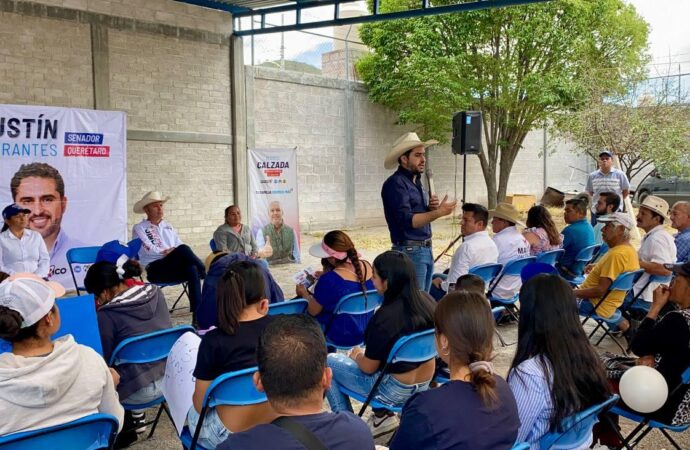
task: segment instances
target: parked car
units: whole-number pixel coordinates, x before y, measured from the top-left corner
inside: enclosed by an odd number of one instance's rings
[[[645,197],[649,195],[654,195],[662,198],[672,205],[677,201],[690,201],[690,178],[683,176],[673,176],[663,177],[655,173],[647,178],[637,187],[634,198],[637,204],[641,204]]]

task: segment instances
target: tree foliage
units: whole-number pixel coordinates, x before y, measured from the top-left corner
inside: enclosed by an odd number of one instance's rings
[[[551,118],[554,113],[581,105],[588,92],[584,74],[599,73],[596,81],[605,93],[619,91],[623,79],[639,76],[646,61],[647,24],[637,15],[633,7],[620,0],[559,0],[522,6],[367,24],[360,28],[361,39],[373,52],[358,62],[358,72],[369,88],[370,98],[399,112],[399,122],[417,124],[422,137],[448,141],[453,113],[463,110],[479,110],[483,112],[484,146],[479,156],[491,206],[505,197],[510,171],[528,132]],[[385,12],[419,8],[418,0],[382,0],[380,10]],[[454,3],[448,0],[439,0],[432,4],[438,6]]]
[[[687,172],[690,162],[690,107],[684,100],[684,96],[675,94],[676,88],[666,80],[656,85],[629,83],[625,95],[604,97],[594,84],[587,102],[578,110],[557,115],[553,123],[556,135],[574,142],[578,151],[588,154],[596,159],[601,149],[606,148],[618,155],[622,167],[629,179],[639,175],[645,176],[639,182],[643,181],[654,167],[664,174],[675,175]]]

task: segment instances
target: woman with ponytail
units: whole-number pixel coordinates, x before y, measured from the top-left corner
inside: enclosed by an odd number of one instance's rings
[[[326,259],[333,269],[320,275],[313,294],[310,293],[304,285],[298,285],[296,289],[297,295],[309,301],[308,312],[315,317],[325,331],[328,341],[340,346],[346,347],[356,345],[362,342],[364,330],[373,313],[356,316],[351,315],[334,317],[333,312],[339,300],[346,295],[374,289],[372,279],[373,271],[369,262],[362,260],[349,236],[342,231],[334,230],[326,234],[321,242],[314,245],[308,250],[310,254],[318,258]]]
[[[273,318],[267,314],[269,302],[265,295],[265,285],[262,269],[253,261],[240,261],[230,265],[219,281],[217,289],[217,303],[218,327],[206,333],[202,338],[198,352],[196,366],[193,374],[196,380],[192,406],[187,415],[188,424],[192,434],[196,428],[206,391],[215,378],[226,373],[257,366],[256,351],[261,333]],[[267,402],[248,406],[221,406],[209,410],[204,419],[198,443],[205,448],[214,448],[227,439],[230,433],[244,431],[258,424],[269,423],[277,417]]]
[[[467,291],[455,291],[445,296],[439,303],[434,313],[436,332],[436,345],[439,356],[450,368],[450,381],[438,388],[416,394],[406,403],[402,413],[401,425],[392,442],[391,450],[412,449],[510,449],[515,442],[520,424],[515,400],[506,381],[495,373],[491,361],[493,349],[494,320],[483,295]]]
[[[131,282],[142,273],[141,264],[124,254],[118,257],[115,262],[99,261],[90,266],[84,280],[86,291],[94,295],[96,302],[98,323],[105,362],[109,361],[115,348],[125,339],[163,329],[173,327],[164,295],[156,285],[136,285]],[[127,364],[116,367],[120,378],[117,390],[122,403],[144,404],[160,397],[165,368],[165,360],[146,364]],[[144,410],[134,410],[125,412],[124,432],[120,436],[116,446],[121,447],[137,440],[135,428],[140,432],[145,432],[145,427],[139,426],[145,422]]]

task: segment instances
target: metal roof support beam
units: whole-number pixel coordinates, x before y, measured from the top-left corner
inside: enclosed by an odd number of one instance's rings
[[[337,26],[398,19],[403,19],[453,13],[464,12],[545,2],[551,0],[483,0],[436,7],[430,6],[429,0],[422,0],[422,8],[411,10],[386,13],[379,13],[379,0],[374,0],[374,12],[368,15],[353,17],[340,18],[340,4],[352,2],[356,0],[320,0],[316,1],[306,1],[252,11],[239,12],[232,14],[236,24],[233,35],[240,36],[254,35],[303,30],[331,26]],[[334,6],[333,19],[302,23],[301,10],[309,8],[322,7],[325,6]],[[284,13],[287,12],[295,12],[295,23],[286,25],[266,27],[265,16],[269,14]],[[261,17],[261,27],[247,30],[239,30],[239,23],[242,18],[250,18],[253,22],[256,15]]]

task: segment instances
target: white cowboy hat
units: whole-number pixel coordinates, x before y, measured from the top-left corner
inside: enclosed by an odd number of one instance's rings
[[[394,169],[398,164],[398,158],[406,152],[419,146],[424,146],[425,148],[431,145],[438,144],[438,140],[421,141],[416,133],[412,132],[407,132],[396,140],[391,151],[388,154],[385,159],[384,164],[384,169]]]
[[[644,207],[652,211],[657,213],[666,219],[668,217],[669,209],[669,204],[663,199],[659,197],[651,195],[649,195],[644,198],[644,200],[639,207]]]
[[[134,208],[133,206],[134,213],[141,214],[145,213],[144,207],[152,203],[156,202],[160,202],[164,203],[168,201],[171,197],[163,197],[160,192],[156,191],[150,191],[143,196],[142,199],[135,203]]]
[[[519,212],[515,206],[511,204],[507,203],[499,203],[495,209],[489,210],[489,214],[493,217],[497,217],[505,220],[519,225],[525,228],[525,224],[521,220]]]

